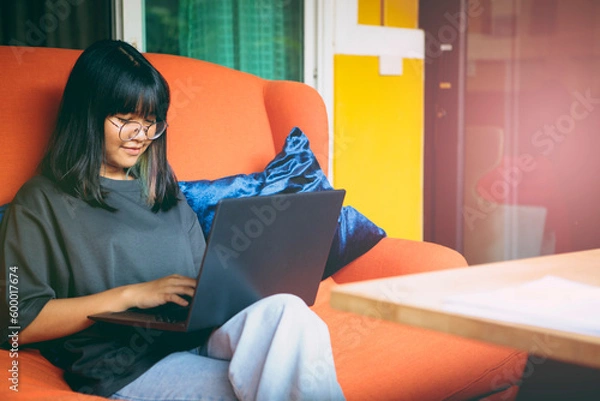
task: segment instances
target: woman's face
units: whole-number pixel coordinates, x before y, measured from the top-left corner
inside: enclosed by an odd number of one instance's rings
[[[119,135],[120,127],[129,122],[134,121],[140,123],[144,127],[150,126],[154,121],[150,120],[151,116],[145,118],[131,113],[129,114],[117,114],[106,118],[104,122],[105,144],[105,158],[102,164],[100,175],[107,178],[118,180],[133,179],[126,175],[126,169],[130,168],[136,164],[139,158],[149,146],[151,142],[146,136],[144,130],[140,130],[139,134],[129,141],[122,141]],[[124,130],[129,130],[131,126],[136,124],[128,124]]]

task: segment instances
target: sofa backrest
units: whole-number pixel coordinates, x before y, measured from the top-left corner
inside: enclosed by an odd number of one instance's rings
[[[329,145],[327,115],[323,101],[315,90],[304,84],[286,81],[271,81],[211,63],[173,55],[147,54],[147,58],[167,79],[171,92],[171,105],[167,119],[169,123],[168,156],[179,180],[213,179],[228,175],[260,171],[282,147],[286,136],[297,125],[307,136],[322,168],[326,172]],[[35,174],[54,124],[63,89],[71,69],[81,51],[64,49],[0,46],[0,116],[2,123],[0,129],[0,205],[9,202],[23,183]]]

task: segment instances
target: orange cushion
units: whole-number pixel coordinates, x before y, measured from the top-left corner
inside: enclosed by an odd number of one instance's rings
[[[0,115],[13,121],[0,137],[0,159],[2,163],[0,170],[0,205],[9,202],[23,183],[33,175],[41,158],[54,124],[63,90],[70,70],[79,52],[69,50],[55,54],[51,57],[44,58],[42,65],[37,63],[37,50],[29,50],[18,59],[10,47],[0,47],[0,63],[3,78],[0,93],[2,100],[0,104]]]
[[[329,306],[329,294],[335,283],[329,278],[321,286],[319,296],[313,308],[329,326],[338,378],[348,400],[364,401],[409,400],[417,401],[450,399],[463,400],[489,393],[516,383],[520,380],[528,355],[523,352],[465,339],[454,336],[335,310]]]
[[[18,351],[18,358],[11,358],[8,352],[4,350],[0,350],[0,364],[2,371],[6,373],[10,368],[13,361],[18,361],[18,372],[15,377],[18,381],[7,385],[6,380],[0,388],[0,400],[12,400],[27,401],[31,400],[40,401],[84,401],[105,400],[105,398],[80,394],[72,391],[63,378],[63,372],[40,355],[38,351],[29,349]],[[18,393],[12,390],[8,387],[18,383]]]
[[[333,276],[336,282],[342,283],[400,275],[467,266],[467,262],[461,254],[454,250],[434,243],[386,237],[368,252],[346,266]]]

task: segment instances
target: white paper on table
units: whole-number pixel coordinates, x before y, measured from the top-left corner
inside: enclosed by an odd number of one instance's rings
[[[546,276],[540,279],[491,291],[456,295],[448,297],[443,300],[443,310],[450,312],[523,324],[538,326],[596,336],[600,335],[600,287],[581,283],[554,276]]]

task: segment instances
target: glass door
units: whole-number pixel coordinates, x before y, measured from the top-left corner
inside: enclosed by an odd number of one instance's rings
[[[600,115],[600,2],[588,0],[480,0],[481,12],[469,18],[467,42],[466,94],[465,98],[463,239],[465,256],[471,264],[573,251],[600,247],[600,186],[596,177],[600,169],[600,136],[598,132]]]

